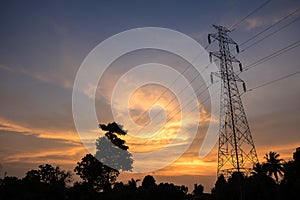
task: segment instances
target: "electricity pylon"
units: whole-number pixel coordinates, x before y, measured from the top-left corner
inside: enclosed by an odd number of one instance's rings
[[[226,178],[234,172],[241,172],[247,175],[250,173],[253,167],[258,161],[257,155],[244,109],[238,87],[237,82],[241,82],[245,91],[246,89],[244,81],[235,73],[233,63],[238,63],[241,72],[242,70],[242,66],[239,60],[238,60],[231,54],[231,50],[229,49],[229,45],[235,45],[237,51],[239,54],[239,48],[236,42],[235,42],[228,36],[229,30],[223,26],[213,25],[217,32],[218,33],[208,34],[208,40],[211,44],[211,37],[220,42],[219,43],[219,51],[215,52],[210,52],[210,59],[212,63],[212,55],[220,60],[220,72],[213,72],[211,76],[213,82],[213,75],[218,76],[221,80],[221,94],[220,111],[219,134],[218,161],[217,174],[219,177],[222,173]]]

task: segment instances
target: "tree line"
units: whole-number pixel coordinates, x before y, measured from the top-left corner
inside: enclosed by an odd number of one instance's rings
[[[63,170],[57,166],[53,166],[49,164],[40,165],[37,169],[30,170],[26,173],[25,177],[20,179],[16,177],[6,176],[0,180],[0,199],[7,200],[21,199],[36,200],[61,200],[88,200],[92,199],[115,200],[195,200],[261,200],[271,200],[297,199],[300,188],[300,148],[297,149],[290,161],[283,161],[278,153],[272,151],[265,155],[265,162],[256,164],[253,168],[253,173],[247,177],[241,173],[234,173],[227,179],[222,175],[218,177],[214,187],[209,194],[203,193],[204,187],[200,184],[196,184],[193,190],[190,194],[187,187],[183,185],[179,186],[172,183],[157,183],[154,177],[150,175],[145,176],[142,180],[130,179],[127,183],[117,182],[118,175],[123,171],[131,171],[133,162],[132,156],[128,149],[126,142],[119,137],[127,134],[123,127],[114,122],[106,125],[100,123],[99,127],[106,132],[104,136],[97,138],[96,145],[97,150],[95,155],[87,154],[79,161],[74,169],[74,173],[80,177],[80,181],[74,181],[72,177],[72,172]]]

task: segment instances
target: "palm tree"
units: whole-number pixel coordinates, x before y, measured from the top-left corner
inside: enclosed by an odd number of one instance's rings
[[[267,171],[266,173],[266,165],[264,164],[256,163],[253,167],[253,171],[251,173],[252,175],[263,176],[261,175],[266,175]]]
[[[282,176],[283,174],[283,159],[281,159],[279,158],[280,154],[271,151],[263,157],[266,159],[266,163],[264,164],[266,168],[267,175],[271,177],[274,176],[277,183],[278,183],[278,179],[279,177],[278,175]]]

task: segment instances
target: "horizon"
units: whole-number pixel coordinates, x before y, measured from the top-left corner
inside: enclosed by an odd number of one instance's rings
[[[234,30],[228,35],[240,45],[241,54],[236,55],[246,70],[239,75],[245,82],[249,90],[241,96],[260,163],[263,159],[264,155],[271,151],[279,153],[280,157],[288,161],[300,144],[300,116],[299,39],[300,31],[299,20],[300,2],[292,0],[285,1],[273,0],[257,10],[263,1],[227,1],[212,1],[204,3],[196,1],[186,2],[182,1],[146,2],[132,1],[126,2],[102,2],[92,1],[86,4],[80,1],[28,2],[2,2],[0,22],[3,28],[1,32],[0,77],[1,105],[0,122],[0,178],[6,173],[10,176],[24,177],[26,171],[37,168],[40,164],[52,164],[66,170],[73,170],[77,162],[89,152],[90,148],[95,148],[94,138],[100,137],[102,133],[97,123],[93,123],[86,141],[91,146],[86,146],[84,139],[76,129],[73,117],[72,104],[72,94],[76,76],[80,67],[88,55],[98,44],[115,35],[128,30],[145,27],[159,27],[174,30],[189,36],[203,47],[208,45],[207,34],[216,32],[211,24],[219,24],[229,28],[235,26]],[[144,164],[151,169],[161,165],[164,168],[139,174],[123,172],[117,180],[127,182],[131,177],[142,178],[148,174],[153,175],[158,182],[172,182],[179,185],[188,185],[190,191],[195,183],[203,185],[206,192],[210,192],[217,178],[217,143],[205,158],[199,158],[199,152],[211,118],[211,103],[206,101],[210,94],[206,92],[198,98],[201,109],[184,118],[180,123],[181,115],[177,113],[161,127],[142,128],[163,110],[165,115],[157,121],[169,116],[181,103],[180,98],[185,99],[190,98],[188,93],[179,95],[170,89],[157,84],[144,85],[132,92],[129,99],[124,99],[132,86],[146,80],[149,76],[127,76],[124,80],[118,81],[135,66],[147,63],[157,67],[154,62],[170,66],[173,70],[181,73],[189,64],[187,60],[168,52],[147,49],[142,51],[135,51],[121,56],[109,66],[96,87],[95,106],[99,123],[104,124],[115,122],[115,117],[110,104],[115,103],[121,111],[117,123],[122,124],[129,134],[122,137],[129,146],[129,151],[140,153],[158,151],[170,143],[180,152],[187,139],[193,140],[179,158],[175,154],[161,155],[161,161],[149,160],[146,164],[137,159],[137,164]],[[124,86],[115,102],[111,101],[116,84]],[[191,88],[196,89],[203,83],[205,78],[200,78],[191,84]],[[194,70],[187,70],[185,76],[189,81],[193,80]],[[180,125],[184,132],[178,140],[173,140]],[[123,106],[125,102],[129,111],[130,119],[123,115]],[[217,42],[207,47],[209,52],[218,50]],[[191,128],[197,125],[198,129],[195,133],[195,138],[191,138],[192,133]],[[83,92],[89,98],[93,87]],[[202,115],[198,125],[193,123],[198,120],[197,114]],[[163,163],[168,159],[176,161],[169,163]],[[148,140],[137,138],[144,135]],[[135,122],[138,126],[132,126],[131,121]],[[156,73],[156,78],[163,74]],[[204,62],[210,62],[208,57]],[[177,78],[172,76],[170,81]],[[176,97],[176,101],[169,103]]]

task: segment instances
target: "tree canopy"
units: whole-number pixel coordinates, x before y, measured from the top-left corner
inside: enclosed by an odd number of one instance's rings
[[[97,191],[107,191],[111,190],[111,186],[115,183],[120,171],[128,171],[132,170],[132,166],[133,162],[132,156],[130,152],[128,152],[129,147],[125,145],[126,141],[118,137],[123,136],[127,134],[127,131],[124,131],[122,126],[114,122],[106,125],[100,123],[99,127],[105,132],[104,136],[100,137],[96,140],[96,152],[95,156],[88,154],[82,159],[82,161],[77,163],[75,170],[76,174],[80,176],[89,186]]]

